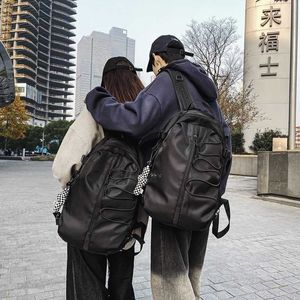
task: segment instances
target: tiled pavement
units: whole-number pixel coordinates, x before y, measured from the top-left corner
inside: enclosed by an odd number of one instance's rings
[[[256,178],[234,176],[230,178],[226,196],[231,200],[232,220],[232,226],[229,234],[220,240],[210,237],[203,275],[202,284],[202,300],[221,299],[300,299],[300,209],[292,207],[254,199],[256,183]],[[65,286],[66,246],[57,235],[53,217],[51,214],[52,204],[59,187],[51,175],[51,163],[47,162],[0,161],[0,299],[58,299],[65,299]],[[151,300],[149,265],[149,230],[143,251],[136,259],[134,283],[137,300]]]

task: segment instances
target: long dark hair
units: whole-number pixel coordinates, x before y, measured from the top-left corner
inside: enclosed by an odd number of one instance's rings
[[[102,84],[109,93],[117,99],[120,103],[124,103],[129,101],[133,101],[144,87],[141,81],[135,72],[130,70],[120,69],[116,69],[111,71],[104,74],[103,73]],[[120,65],[127,65],[123,61]]]

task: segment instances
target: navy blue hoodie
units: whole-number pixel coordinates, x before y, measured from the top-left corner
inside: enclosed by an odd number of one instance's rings
[[[168,121],[179,109],[175,92],[171,79],[168,73],[162,70],[151,84],[139,93],[135,101],[123,104],[119,102],[113,97],[102,87],[97,87],[88,93],[86,100],[87,107],[94,119],[106,129],[110,130],[123,132],[140,141],[140,143],[145,152],[149,153],[162,128]],[[195,107],[201,111],[207,113],[217,120],[222,124],[227,141],[228,149],[231,149],[231,145],[230,130],[225,122],[217,101],[217,90],[212,80],[206,75],[204,70],[199,66],[192,63],[189,60],[181,59],[168,64],[166,68],[180,71],[187,80],[188,87],[194,102]],[[223,184],[225,189],[226,182],[230,167],[229,165],[225,182]]]

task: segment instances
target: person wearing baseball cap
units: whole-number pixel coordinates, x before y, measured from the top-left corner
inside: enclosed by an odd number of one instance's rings
[[[134,261],[135,254],[134,247],[135,239],[130,239],[119,252],[109,255],[104,255],[88,252],[68,244],[67,253],[66,300],[90,300],[94,299],[131,300],[135,299],[132,281],[133,277]],[[73,169],[78,170],[81,165],[82,157],[88,155],[92,149],[98,142],[104,138],[105,132],[100,124],[96,123],[85,105],[82,111],[67,132],[60,146],[52,167],[53,174],[61,184],[62,188],[66,187],[72,178],[71,174]],[[125,101],[133,101],[144,87],[138,76],[137,72],[143,70],[135,67],[126,57],[119,56],[108,59],[103,69],[101,86],[107,90],[114,98],[117,103],[125,103]],[[141,206],[138,206],[137,221],[140,227],[134,230],[134,234],[142,239],[147,226],[148,216],[144,211]]]
[[[125,70],[133,72],[136,76],[138,71],[139,72],[140,72],[144,69],[141,68],[137,68],[133,65],[131,61],[130,61],[125,57],[121,56],[117,56],[119,57],[113,57],[107,60],[103,69],[102,75],[102,79],[101,86],[104,86],[104,82],[103,79],[107,73],[117,70]]]
[[[163,35],[156,39],[152,44],[149,55],[149,60],[146,71],[149,72],[153,71],[152,70],[153,62],[153,54],[159,53],[163,53],[167,54],[172,57],[172,56],[179,55],[183,58],[187,56],[193,57],[193,54],[185,51],[184,46],[181,41],[176,38],[175,36],[169,35]]]
[[[158,140],[161,131],[168,122],[180,109],[174,87],[169,73],[164,71],[169,69],[180,72],[183,77],[196,109],[211,116],[222,126],[227,143],[228,149],[231,149],[230,131],[225,121],[217,101],[217,90],[215,84],[207,75],[204,69],[186,58],[194,55],[186,51],[182,42],[173,35],[162,35],[153,42],[150,49],[146,72],[152,72],[157,76],[144,90],[140,92],[135,101],[122,104],[118,103],[104,87],[97,87],[88,93],[86,99],[87,107],[96,121],[111,130],[121,131],[139,140],[140,146],[144,155],[144,161],[147,162],[150,158],[152,149]],[[203,231],[191,231],[179,229],[163,224],[152,218],[151,243],[151,283],[153,300],[174,299],[178,300],[195,299],[200,300],[200,277],[205,255],[207,242],[209,233],[208,229]],[[221,189],[224,194],[229,171],[229,165],[224,172],[221,183]]]

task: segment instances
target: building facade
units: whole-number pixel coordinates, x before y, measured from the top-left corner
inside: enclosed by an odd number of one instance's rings
[[[0,0],[0,37],[7,49],[13,62],[15,79],[16,79],[16,89],[26,104],[26,108],[30,117],[30,124],[35,125],[43,126],[48,122],[52,120],[65,119],[73,115],[68,112],[72,109],[68,104],[74,101],[71,99],[74,79],[73,74],[75,73],[73,61],[75,57],[72,53],[76,50],[73,46],[76,42],[71,38],[76,35],[73,31],[75,28],[76,0]]]
[[[83,36],[79,42],[77,48],[77,60],[76,81],[75,104],[75,117],[77,117],[81,111],[87,93],[93,88],[101,83],[102,77],[102,71],[106,61],[113,56],[126,56],[133,64],[135,57],[135,41],[127,36],[127,30],[114,27],[109,32],[109,34],[94,31],[88,36]]]
[[[245,136],[245,149],[248,151],[256,132],[268,129],[279,130],[284,134],[288,134],[289,124],[290,81],[291,77],[291,29],[292,25],[291,8],[291,0],[246,0],[245,46],[244,56],[244,86],[252,85],[257,107],[260,113],[260,119],[256,122],[252,123],[244,132]]]
[[[297,126],[296,129],[296,134],[295,147],[298,149],[300,149],[300,126]]]

